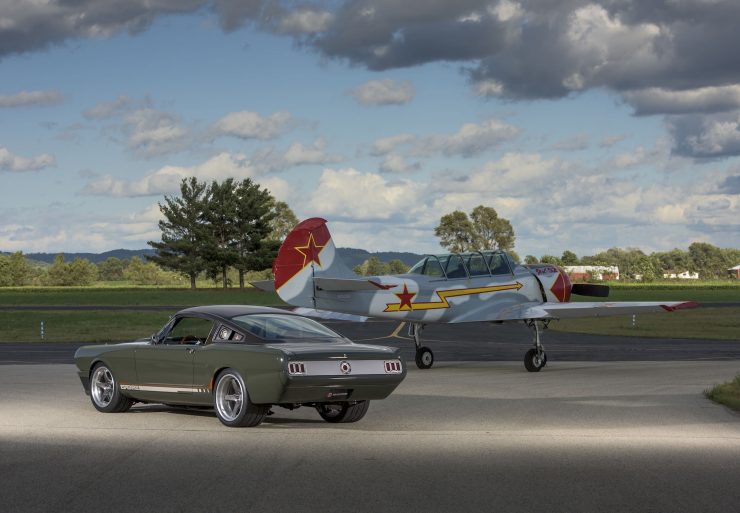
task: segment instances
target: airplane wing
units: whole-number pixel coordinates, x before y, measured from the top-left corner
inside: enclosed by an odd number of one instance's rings
[[[524,309],[521,313],[523,319],[597,317],[614,316],[653,312],[671,312],[677,310],[697,307],[698,303],[690,301],[675,301],[671,302],[583,302],[561,303],[546,303]]]
[[[304,307],[296,307],[290,310],[300,315],[327,320],[337,320],[357,322],[364,322],[368,321],[369,317],[350,314],[310,308]]]

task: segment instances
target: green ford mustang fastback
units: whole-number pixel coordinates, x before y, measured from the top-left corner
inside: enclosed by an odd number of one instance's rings
[[[246,306],[208,306],[180,310],[151,340],[105,345],[83,346],[74,354],[79,376],[95,408],[102,412],[124,412],[137,402],[212,407],[223,424],[230,426],[257,426],[268,414],[273,405],[292,409],[301,406],[312,406],[327,422],[353,422],[361,419],[367,411],[370,400],[387,398],[405,377],[407,371],[397,348],[356,344],[313,320],[280,309]]]

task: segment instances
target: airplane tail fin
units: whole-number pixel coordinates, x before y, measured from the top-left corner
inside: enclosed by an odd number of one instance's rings
[[[280,297],[289,305],[315,308],[315,291],[313,278],[358,278],[339,258],[325,221],[321,218],[310,218],[299,223],[288,235],[279,250],[273,265],[273,272],[275,279],[275,289]]]

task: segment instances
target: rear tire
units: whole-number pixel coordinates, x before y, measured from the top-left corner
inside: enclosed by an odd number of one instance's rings
[[[350,423],[360,421],[365,415],[369,408],[370,401],[360,401],[352,405],[346,402],[340,403],[321,403],[316,406],[318,413],[326,422],[333,423]]]
[[[98,411],[106,413],[121,413],[127,411],[133,404],[133,400],[123,395],[117,381],[114,377],[112,372],[106,364],[98,363],[91,372],[90,377],[90,393],[92,404]]]
[[[229,368],[220,373],[216,380],[213,396],[214,409],[220,421],[225,425],[231,427],[253,427],[259,425],[265,418],[269,409],[269,405],[258,405],[251,402],[244,380],[238,372]]]

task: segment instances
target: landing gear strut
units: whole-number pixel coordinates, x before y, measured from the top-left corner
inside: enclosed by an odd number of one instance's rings
[[[525,369],[529,372],[538,372],[547,364],[547,358],[544,347],[541,343],[540,338],[540,331],[548,328],[549,320],[537,320],[529,319],[524,321],[527,326],[533,330],[534,338],[534,348],[530,349],[525,355],[524,360]]]
[[[424,325],[420,323],[409,323],[409,336],[413,337],[416,348],[416,354],[415,358],[416,364],[419,369],[428,369],[432,367],[434,362],[434,356],[432,351],[427,347],[421,345],[421,332],[423,329]]]

